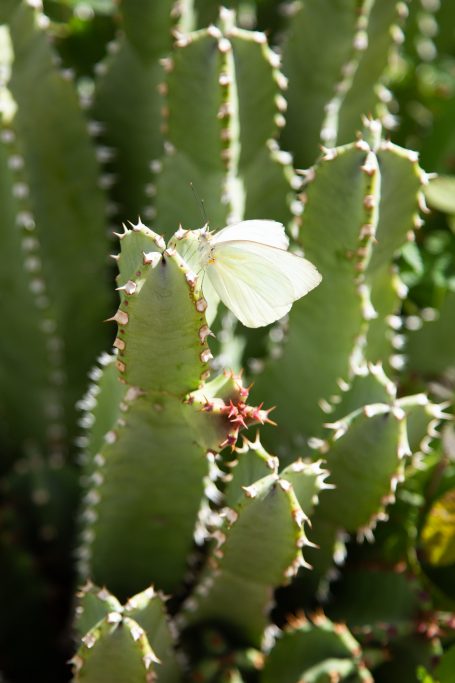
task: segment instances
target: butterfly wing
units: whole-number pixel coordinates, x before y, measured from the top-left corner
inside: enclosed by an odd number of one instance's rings
[[[206,272],[213,286],[221,300],[246,327],[258,327],[267,325],[283,317],[290,309],[294,301],[308,292],[320,282],[321,276],[311,263],[296,255],[269,245],[244,241],[230,241],[214,245],[213,258],[207,265]]]
[[[211,243],[214,245],[229,241],[241,241],[245,240],[268,245],[281,249],[287,249],[289,245],[289,240],[285,233],[284,226],[279,222],[268,220],[247,220],[226,227],[221,230],[211,237]]]

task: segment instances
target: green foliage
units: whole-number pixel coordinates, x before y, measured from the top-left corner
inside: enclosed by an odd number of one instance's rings
[[[112,683],[246,683],[450,681],[453,670],[454,552],[454,329],[453,81],[455,58],[452,3],[385,0],[312,0],[280,4],[272,0],[219,3],[191,0],[144,3],[135,1],[9,0],[0,7],[0,175],[2,322],[0,382],[0,555],[0,662],[8,681]],[[322,283],[270,329],[243,330],[209,289],[200,265],[200,195],[212,229],[249,219],[272,219],[284,224],[294,252],[303,253],[322,273]],[[111,222],[119,240],[116,285],[107,260]]]

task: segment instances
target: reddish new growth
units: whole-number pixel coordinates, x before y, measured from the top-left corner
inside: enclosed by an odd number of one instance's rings
[[[232,425],[225,440],[220,445],[222,448],[228,445],[234,448],[240,429],[247,428],[252,424],[257,423],[263,424],[268,423],[275,425],[276,423],[269,419],[268,415],[273,409],[262,410],[263,403],[256,407],[247,405],[244,401],[248,398],[250,387],[246,388],[242,386],[240,377],[232,375],[236,395],[231,397],[227,405],[224,401],[219,413],[227,416],[228,420]]]
[[[218,386],[217,390],[218,396],[206,397],[203,388],[197,392],[198,396],[190,395],[185,399],[188,404],[199,403],[201,411],[218,415],[222,418],[221,431],[223,440],[219,442],[218,448],[223,449],[226,445],[234,449],[240,430],[247,428],[253,424],[277,424],[268,417],[273,408],[263,410],[263,402],[258,406],[251,406],[246,404],[251,386],[246,388],[242,385],[241,376],[226,371],[224,375],[225,381],[220,384],[218,380],[224,378],[217,378]]]

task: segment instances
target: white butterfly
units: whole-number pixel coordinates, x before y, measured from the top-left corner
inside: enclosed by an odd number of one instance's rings
[[[200,231],[198,248],[200,265],[207,278],[203,279],[203,292],[208,295],[211,284],[221,300],[245,326],[254,328],[267,325],[281,318],[291,309],[292,303],[306,294],[320,283],[322,277],[313,264],[307,260],[288,251],[289,241],[281,224],[271,220],[248,220],[227,227],[214,234],[205,229]]]

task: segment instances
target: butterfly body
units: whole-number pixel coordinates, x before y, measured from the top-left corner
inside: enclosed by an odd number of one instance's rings
[[[198,246],[199,256],[202,268],[205,268],[208,264],[216,262],[215,261],[214,247],[211,243],[210,231],[205,227],[201,232],[199,236],[199,248]]]

